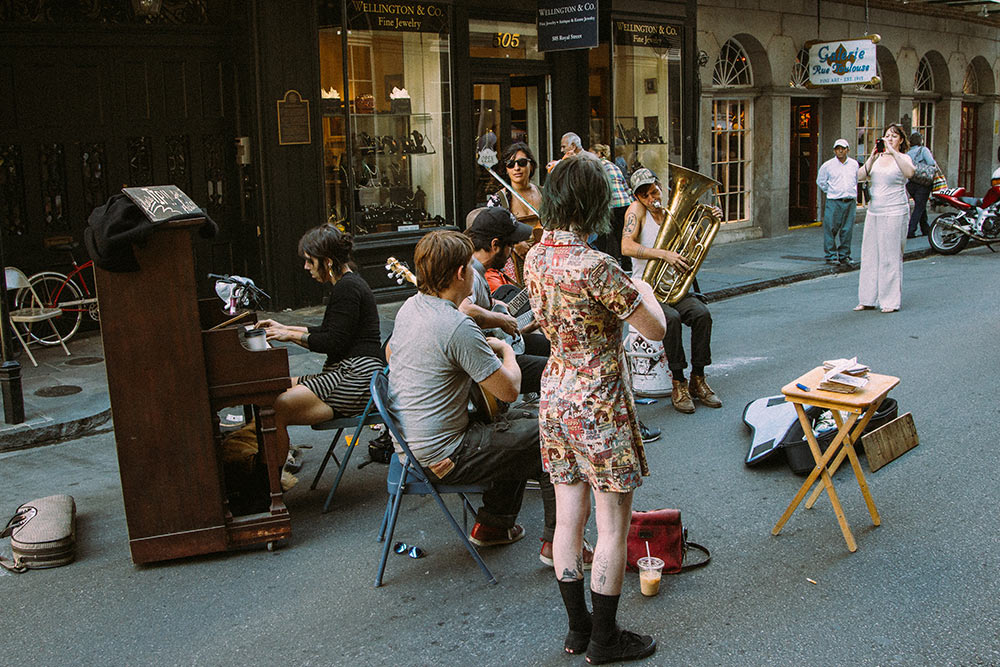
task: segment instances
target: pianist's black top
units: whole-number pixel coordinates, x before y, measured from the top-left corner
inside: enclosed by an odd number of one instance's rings
[[[308,347],[311,351],[328,354],[325,367],[352,357],[373,357],[384,362],[380,339],[379,317],[374,296],[366,282],[356,272],[348,272],[332,286],[323,320],[320,326],[309,326]]]

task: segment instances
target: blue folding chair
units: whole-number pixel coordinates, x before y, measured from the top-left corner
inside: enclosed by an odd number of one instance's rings
[[[336,478],[326,498],[323,508],[323,513],[328,512],[334,495],[347,468],[351,455],[358,445],[362,428],[366,425],[381,424],[382,419],[379,413],[373,409],[373,403],[370,397],[363,411],[359,416],[334,418],[311,426],[313,430],[322,431],[335,430],[335,434],[310,487],[311,491],[315,489],[331,457],[338,466]],[[346,444],[346,449],[342,461],[338,460],[334,451],[344,430],[356,424],[354,435],[350,442]]]
[[[484,493],[485,485],[466,485],[454,486],[434,483],[429,480],[400,433],[388,410],[387,404],[388,390],[388,371],[382,371],[373,375],[370,386],[372,398],[383,422],[405,454],[405,464],[400,461],[397,455],[392,455],[387,478],[387,488],[389,496],[377,541],[384,543],[374,586],[380,588],[401,503],[402,497],[407,494],[432,496],[490,583],[495,584],[496,580],[469,539],[466,532],[457,522],[442,500],[441,494],[453,493],[461,496],[463,503],[463,516],[470,510],[475,517],[475,511],[466,494],[473,493]]]

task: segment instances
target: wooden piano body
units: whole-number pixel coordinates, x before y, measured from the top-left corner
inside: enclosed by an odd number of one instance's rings
[[[161,224],[144,247],[134,248],[141,270],[135,274],[96,270],[109,391],[132,559],[137,564],[221,551],[261,543],[271,544],[290,536],[290,523],[280,487],[281,461],[277,460],[273,402],[290,384],[287,352],[280,348],[252,352],[241,345],[238,325],[211,331],[206,330],[224,318],[219,300],[213,310],[198,305],[191,234],[204,222],[203,218]],[[234,517],[228,503],[222,464],[218,411],[227,406],[254,405],[258,416],[258,459],[266,468],[268,499],[261,499],[266,511]],[[214,312],[216,321],[206,321],[208,312]]]

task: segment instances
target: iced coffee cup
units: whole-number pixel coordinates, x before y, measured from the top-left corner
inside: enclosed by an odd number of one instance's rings
[[[642,557],[636,562],[639,568],[639,572],[641,591],[644,596],[655,596],[658,594],[664,562],[662,559],[655,557]]]

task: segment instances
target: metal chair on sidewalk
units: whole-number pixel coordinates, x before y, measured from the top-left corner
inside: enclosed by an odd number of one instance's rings
[[[446,506],[440,495],[451,493],[460,495],[463,503],[463,525],[470,510],[474,517],[476,513],[468,497],[468,493],[482,493],[487,488],[483,485],[469,485],[453,486],[433,483],[428,478],[400,433],[388,410],[387,404],[388,392],[388,370],[373,375],[370,387],[372,398],[384,424],[403,451],[405,463],[396,455],[391,457],[387,479],[387,488],[389,496],[377,541],[384,543],[375,581],[375,587],[381,587],[387,559],[403,495],[432,495],[451,525],[490,583],[495,584],[496,580],[467,535],[467,531],[461,527]]]
[[[335,434],[327,450],[323,460],[312,482],[310,489],[315,489],[331,457],[338,466],[337,474],[333,484],[327,495],[323,508],[323,513],[328,512],[334,495],[347,468],[351,455],[358,445],[361,432],[364,426],[384,423],[381,416],[374,408],[371,397],[360,415],[334,418],[311,426],[312,430],[323,431],[335,430]],[[356,424],[353,436],[346,446],[342,461],[338,460],[334,451],[343,432]]]
[[[11,291],[27,289],[31,295],[31,306],[17,309],[10,312],[11,328],[35,367],[39,366],[17,324],[33,325],[42,322],[48,323],[67,356],[71,355],[53,321],[63,315],[61,308],[46,307],[23,272],[14,267],[5,267],[5,276],[7,289]]]

